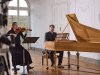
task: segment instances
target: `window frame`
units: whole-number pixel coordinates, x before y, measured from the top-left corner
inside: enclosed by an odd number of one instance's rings
[[[29,21],[29,25],[30,25],[30,6],[28,1],[27,0],[23,0],[26,2],[27,6],[28,7],[19,7],[19,0],[17,0],[17,4],[18,2],[17,7],[13,6],[9,6],[9,2],[8,5],[8,10],[17,10],[17,15],[18,13],[17,18],[18,16],[17,21],[18,25],[20,23],[19,19],[21,16],[19,14],[20,9],[22,12],[24,10],[28,12],[28,16],[27,16]],[[14,17],[14,15],[10,15],[11,17]],[[9,16],[9,14],[7,15]],[[13,18],[12,19],[13,22]],[[29,26],[29,27],[30,27],[31,26]]]

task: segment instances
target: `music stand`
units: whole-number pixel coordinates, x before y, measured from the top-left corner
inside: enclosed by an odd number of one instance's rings
[[[26,37],[23,42],[23,43],[27,43],[28,45],[28,51],[29,49],[29,43],[36,43],[36,41],[37,41],[39,37]],[[25,64],[25,57],[24,59],[25,55],[24,54],[25,54],[23,49],[23,65]],[[23,74],[21,75],[26,75],[25,72],[24,68],[25,70],[24,65],[23,68]]]
[[[26,37],[23,42],[24,43],[35,43],[38,39],[40,37]]]

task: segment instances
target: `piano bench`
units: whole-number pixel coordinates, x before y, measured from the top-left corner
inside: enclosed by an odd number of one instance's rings
[[[44,59],[46,59],[46,52],[44,51],[42,51],[42,67],[44,64]],[[56,58],[60,57],[59,56],[57,52],[56,54]],[[50,59],[50,55],[48,55],[49,60]]]

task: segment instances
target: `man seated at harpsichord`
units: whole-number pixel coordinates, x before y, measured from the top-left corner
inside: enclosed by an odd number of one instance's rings
[[[49,31],[45,33],[45,41],[54,41],[57,35],[57,33],[55,31],[54,33],[55,25],[50,25],[49,27]],[[55,52],[59,53],[58,62],[58,68],[65,68],[60,64],[62,64],[63,56],[63,51],[57,51]],[[51,50],[48,51],[51,61],[51,66],[55,65],[54,64],[54,51],[49,51]]]

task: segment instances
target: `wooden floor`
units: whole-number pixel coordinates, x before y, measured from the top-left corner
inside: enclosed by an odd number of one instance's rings
[[[36,51],[30,50],[30,53],[33,61],[34,62],[30,65],[35,67],[34,68],[33,70],[29,70],[31,71],[26,75],[100,75],[100,65],[96,65],[88,63],[87,63],[80,61],[80,66],[81,66],[79,71],[77,71],[75,64],[76,64],[76,60],[71,59],[71,65],[72,63],[71,67],[70,71],[67,66],[67,58],[64,58],[63,61],[62,65],[66,65],[64,67],[66,68],[62,69],[57,69],[57,71],[55,71],[53,67],[49,67],[49,70],[46,70],[46,64],[45,62],[43,67],[41,63],[42,63],[42,59],[41,61],[42,57],[42,52],[38,50]],[[21,67],[21,68],[18,72],[18,74],[15,74],[17,75],[21,75],[23,71],[23,67]],[[15,75],[13,72],[14,71],[10,70],[11,75]],[[50,63],[50,60],[49,61]]]

